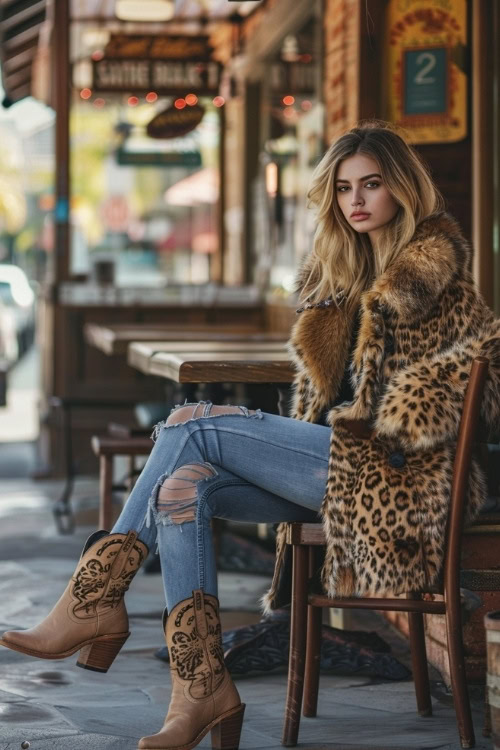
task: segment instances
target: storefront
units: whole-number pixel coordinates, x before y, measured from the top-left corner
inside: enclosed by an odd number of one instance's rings
[[[216,280],[220,264],[219,199],[219,163],[222,99],[218,96],[220,68],[212,59],[207,35],[172,36],[105,30],[76,19],[73,25],[73,81],[70,122],[71,178],[71,231],[70,276],[90,275],[105,271],[117,287],[161,287],[167,284],[198,284]]]
[[[233,286],[252,284],[270,295],[271,324],[287,329],[293,317],[292,280],[300,258],[311,246],[315,217],[307,209],[307,191],[313,169],[327,145],[359,119],[377,117],[399,122],[429,164],[435,179],[476,250],[474,273],[487,300],[500,309],[499,124],[499,10],[493,0],[316,0],[241,2],[218,0],[203,12],[203,3],[181,3],[174,21],[143,24],[118,19],[114,3],[53,1],[33,4],[33,26],[27,30],[28,2],[16,28],[15,15],[9,16],[3,65],[7,93],[14,101],[33,92],[57,109],[56,180],[54,196],[46,202],[47,218],[53,225],[53,282],[46,294],[44,385],[45,396],[97,393],[102,385],[108,399],[117,394],[104,377],[107,364],[85,351],[81,330],[89,316],[126,321],[131,315],[160,321],[165,314],[160,303],[184,286],[202,286],[211,281]],[[17,30],[33,35],[27,65],[21,66]],[[135,399],[143,385],[135,383],[130,389],[122,387],[121,398]],[[130,376],[125,365],[119,374],[124,384]],[[43,418],[46,424],[56,419],[49,408]],[[404,82],[397,65],[406,62]]]
[[[295,2],[292,9],[287,2],[274,2],[252,15],[240,31],[237,45],[222,38],[214,54],[224,61],[221,90],[226,98],[224,152],[224,280],[228,283],[252,283],[271,295],[272,300],[288,306],[297,266],[305,252],[310,249],[314,230],[314,218],[307,208],[307,192],[313,170],[325,149],[325,114],[323,80],[323,2]],[[286,314],[285,325],[289,326],[290,316]]]

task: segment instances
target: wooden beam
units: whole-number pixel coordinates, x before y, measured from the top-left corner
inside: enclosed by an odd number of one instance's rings
[[[382,112],[381,89],[383,85],[384,67],[383,63],[384,57],[384,42],[386,2],[366,3],[361,2],[359,8],[359,73],[358,115],[360,119],[380,118]]]
[[[496,41],[492,38],[493,0],[482,0],[472,3],[472,189],[472,232],[474,251],[473,272],[479,288],[489,305],[493,306],[494,298],[493,218],[494,214],[493,153],[493,69],[493,45]]]
[[[23,67],[12,73],[4,76],[4,86],[6,91],[10,92],[26,84],[30,86],[31,84],[31,75],[32,71],[31,64]]]
[[[25,83],[13,89],[8,89],[8,97],[12,102],[16,102],[26,97],[31,95],[31,82]]]
[[[10,38],[4,38],[2,41],[3,53],[4,57],[9,56],[19,47],[25,44],[28,45],[33,41],[37,42],[42,23],[39,23],[20,33],[15,35]]]
[[[28,64],[31,64],[35,56],[37,47],[36,43],[32,43],[26,48],[17,54],[9,56],[3,63],[3,72],[7,75],[16,71],[24,67]]]
[[[6,8],[2,13],[2,21],[1,19],[2,30],[8,30],[19,26],[27,28],[32,25],[36,25],[45,20],[45,16],[46,0],[39,0],[31,5],[20,10],[14,11],[11,15]]]
[[[70,76],[69,23],[69,3],[65,0],[54,0],[54,66],[53,70],[54,80],[54,92],[56,116],[55,137],[55,279],[56,285],[69,278],[70,229],[69,220],[70,180],[70,151],[69,128],[70,98],[71,85]]]
[[[245,51],[245,58],[248,58],[247,71],[252,79],[252,69],[256,60],[260,62],[266,57],[274,53],[282,43],[284,36],[294,32],[303,25],[313,12],[315,3],[310,0],[296,0],[292,3],[288,2],[278,2],[270,7],[263,17],[265,21],[258,27],[258,31],[248,40]]]

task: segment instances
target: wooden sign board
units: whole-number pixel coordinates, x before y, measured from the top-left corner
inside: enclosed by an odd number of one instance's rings
[[[145,35],[112,34],[104,49],[104,55],[106,59],[116,58],[138,59],[189,60],[199,62],[204,61],[209,62],[212,58],[212,49],[207,36],[179,36],[161,35],[163,36]]]
[[[467,134],[467,73],[465,67],[467,36],[466,0],[390,0],[387,12],[387,45],[388,119],[404,129],[412,143],[442,143],[462,140]]]
[[[203,62],[172,60],[130,59],[125,58],[115,59],[104,59],[92,62],[93,70],[93,78],[92,89],[97,92],[127,92],[135,94],[153,91],[160,95],[184,95],[191,93],[213,95],[217,93],[219,88],[220,68],[219,64],[215,62]]]
[[[200,152],[196,151],[182,151],[134,152],[128,151],[123,148],[116,149],[116,160],[119,165],[150,167],[179,167],[179,166],[192,168],[201,167],[202,161]]]
[[[147,135],[152,138],[162,139],[177,138],[181,137],[190,132],[198,126],[203,118],[205,111],[198,103],[193,106],[189,106],[183,109],[178,109],[172,106],[159,113],[147,124],[146,129]]]

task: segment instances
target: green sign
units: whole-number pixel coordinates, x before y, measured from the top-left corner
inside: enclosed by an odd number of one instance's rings
[[[448,107],[448,56],[446,47],[432,47],[404,51],[404,115],[425,115],[446,114]]]
[[[170,166],[201,167],[201,155],[198,151],[156,152],[132,152],[119,148],[116,152],[116,158],[119,165],[151,166],[154,167]]]

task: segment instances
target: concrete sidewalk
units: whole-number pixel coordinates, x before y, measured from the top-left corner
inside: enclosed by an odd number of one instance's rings
[[[168,667],[152,655],[162,643],[161,616],[164,601],[160,576],[138,573],[127,597],[132,635],[108,673],[102,675],[75,667],[76,655],[64,661],[41,661],[0,647],[0,750],[20,750],[22,741],[30,741],[32,750],[111,748],[134,750],[139,737],[160,729],[170,694]],[[38,622],[51,607],[67,583],[88,533],[92,533],[98,483],[79,481],[76,490],[76,505],[79,509],[77,532],[71,536],[57,536],[50,511],[52,502],[60,490],[60,482],[33,483],[27,480],[3,480],[0,502],[0,632],[11,627],[29,627]],[[436,675],[433,682],[434,716],[426,719],[417,716],[412,682],[384,682],[360,675],[347,677],[322,675],[318,718],[301,720],[300,747],[337,750],[406,750],[410,748],[459,750],[459,744],[451,698]],[[237,680],[237,686],[247,707],[240,749],[279,750],[286,688],[286,674],[275,674]],[[258,576],[221,573],[220,596],[224,628],[259,620],[256,602],[268,585],[268,579]],[[382,637],[392,644],[398,658],[409,663],[406,643],[383,621],[377,618],[375,626]],[[473,697],[478,750],[492,747],[491,741],[482,737],[483,706],[481,696]],[[374,628],[374,615],[361,613],[367,630]],[[209,734],[199,747],[211,747]]]

